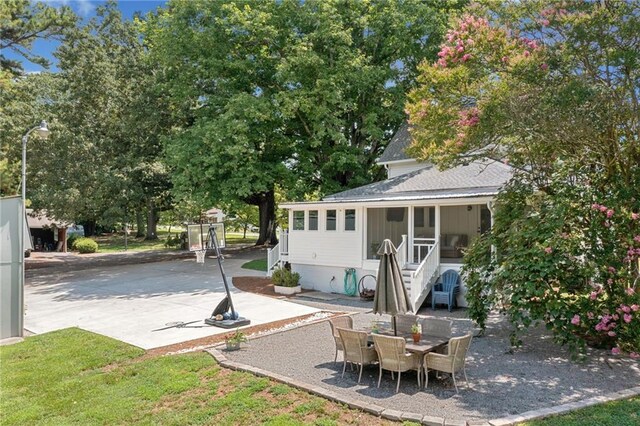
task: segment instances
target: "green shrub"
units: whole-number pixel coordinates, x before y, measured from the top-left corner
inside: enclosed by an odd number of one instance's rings
[[[94,253],[98,250],[98,246],[97,242],[90,238],[81,237],[77,239],[74,244],[74,248],[81,253]]]
[[[274,270],[271,278],[274,285],[286,287],[295,287],[299,285],[300,277],[300,273],[293,273],[289,270],[284,268],[279,268]]]
[[[182,248],[183,239],[177,234],[176,235],[172,237],[171,235],[168,236],[166,241],[164,244],[165,247],[170,248]]]
[[[80,238],[78,234],[70,234],[67,239],[67,247],[71,249],[75,249],[75,242]]]

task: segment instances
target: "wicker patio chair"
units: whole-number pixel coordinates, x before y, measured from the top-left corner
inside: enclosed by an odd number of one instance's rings
[[[422,334],[426,336],[434,336],[446,338],[451,338],[452,334],[452,327],[453,321],[449,320],[442,319],[436,318],[422,318],[421,321],[422,330]],[[447,353],[448,347],[444,346],[435,350],[434,352],[439,353]]]
[[[367,332],[347,329],[343,328],[336,328],[341,338],[344,357],[344,363],[342,375],[343,378],[346,368],[347,362],[361,366],[358,378],[358,384],[360,383],[364,365],[369,365],[377,362],[378,356],[374,347],[367,346],[367,342],[368,336]]]
[[[469,334],[461,337],[450,338],[448,345],[448,352],[445,354],[432,353],[427,353],[424,358],[424,367],[426,379],[425,382],[425,389],[428,385],[428,371],[432,370],[450,373],[457,393],[458,389],[455,376],[455,372],[463,371],[464,377],[468,388],[469,386],[465,366],[466,355],[473,335]]]
[[[420,388],[421,384],[421,362],[420,357],[414,354],[406,352],[406,343],[404,338],[373,334],[373,338],[375,348],[378,354],[379,365],[380,369],[379,372],[378,389],[380,386],[382,375],[382,369],[387,370],[392,372],[392,379],[394,371],[398,373],[398,379],[396,389],[396,394],[399,390],[401,377],[401,373],[410,370],[417,370],[418,387]]]
[[[396,329],[399,334],[411,334],[411,327],[419,321],[419,317],[415,315],[407,314],[399,314],[395,316],[396,325]]]
[[[352,329],[353,327],[353,319],[349,316],[343,316],[329,319],[329,321],[336,348],[335,349],[335,353],[334,362],[337,362],[338,351],[344,351],[341,338],[337,330],[338,326],[339,328]]]
[[[432,291],[432,309],[435,310],[436,304],[446,304],[450,313],[452,308],[456,303],[456,295],[459,291],[460,287],[460,276],[455,270],[451,269],[444,272],[441,277],[442,282],[435,285]]]

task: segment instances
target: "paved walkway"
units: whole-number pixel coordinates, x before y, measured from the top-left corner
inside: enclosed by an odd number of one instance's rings
[[[584,363],[571,362],[568,351],[553,344],[550,337],[543,329],[535,330],[526,337],[522,348],[512,353],[509,343],[510,326],[499,316],[492,317],[485,337],[474,337],[468,357],[467,372],[471,386],[471,390],[465,389],[463,380],[460,393],[456,394],[450,381],[431,379],[427,391],[417,389],[416,375],[411,373],[403,374],[400,392],[395,394],[395,384],[388,373],[384,373],[381,389],[376,388],[378,372],[377,366],[365,368],[361,385],[357,384],[357,373],[348,372],[341,379],[342,363],[333,363],[334,345],[329,325],[325,322],[255,339],[240,351],[223,353],[229,360],[279,374],[314,387],[320,387],[340,395],[346,401],[355,400],[401,412],[410,412],[448,420],[481,421],[499,417],[503,417],[581,400],[623,390],[640,382],[639,363],[626,359],[611,357],[604,351],[593,350],[588,361]],[[450,317],[454,322],[454,334],[462,334],[472,330],[472,323],[464,317],[464,310],[457,310]],[[376,316],[369,313],[353,314],[355,328],[367,327]],[[436,316],[450,316],[446,310],[438,310]],[[432,314],[430,309],[423,313]]]
[[[146,349],[159,347],[222,333],[229,333],[224,329],[208,326],[202,322],[225,296],[222,279],[215,259],[209,257],[204,265],[197,264],[193,256],[187,259],[160,262],[96,267],[89,269],[60,271],[54,272],[49,268],[30,271],[25,288],[25,301],[26,305],[25,328],[35,334],[75,326],[115,338]],[[232,297],[237,312],[251,320],[252,326],[314,313],[320,311],[315,308],[232,289]],[[263,275],[263,272],[241,269],[241,265],[252,256],[228,255],[223,265],[228,277],[244,275]],[[165,328],[177,322],[190,323],[180,328]]]

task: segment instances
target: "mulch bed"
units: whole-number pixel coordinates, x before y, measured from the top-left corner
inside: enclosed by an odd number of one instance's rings
[[[288,298],[297,297],[294,295],[289,296],[275,293],[274,286],[270,278],[262,277],[247,276],[245,277],[233,277],[233,286],[243,291],[278,298]],[[313,290],[302,289],[302,294]]]

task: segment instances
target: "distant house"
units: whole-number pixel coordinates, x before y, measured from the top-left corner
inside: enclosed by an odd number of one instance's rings
[[[342,291],[345,268],[355,268],[358,279],[366,274],[376,274],[379,263],[376,252],[383,240],[389,238],[399,250],[399,260],[414,307],[422,304],[442,272],[449,269],[460,270],[464,250],[481,234],[490,229],[492,222],[492,203],[499,190],[512,176],[511,167],[499,162],[472,163],[441,171],[430,163],[421,163],[406,155],[405,150],[412,141],[406,124],[399,129],[378,161],[388,171],[386,180],[327,196],[322,201],[283,203],[281,207],[289,210],[289,232],[281,234],[280,243],[269,252],[269,269],[288,261],[293,271],[300,272],[302,286],[326,292]],[[463,285],[458,302],[463,307],[466,303],[464,299],[465,289]]]
[[[224,222],[226,215],[223,211],[217,208],[212,208],[208,210],[207,210],[205,214],[210,224],[211,223],[220,223]]]
[[[71,225],[61,221],[57,221],[47,216],[45,211],[41,211],[36,213],[31,209],[27,209],[27,219],[33,245],[34,251],[56,251],[67,252],[66,244],[67,234],[67,230]]]

